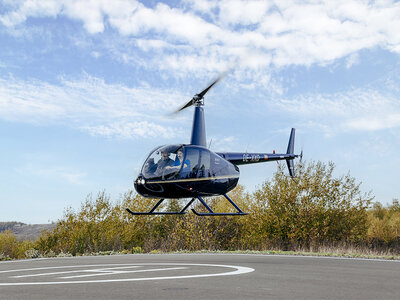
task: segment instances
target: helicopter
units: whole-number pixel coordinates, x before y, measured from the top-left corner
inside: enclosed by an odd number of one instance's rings
[[[144,163],[140,173],[134,182],[135,190],[143,197],[160,199],[148,212],[134,212],[127,207],[126,211],[133,215],[183,215],[196,199],[209,211],[205,213],[198,212],[192,208],[192,212],[199,216],[239,216],[246,215],[227,194],[238,185],[240,171],[238,166],[242,165],[273,161],[286,160],[290,177],[295,178],[294,165],[293,159],[303,156],[294,154],[295,128],[291,129],[288,145],[286,153],[259,153],[237,152],[214,152],[207,148],[204,113],[204,96],[222,77],[221,75],[199,94],[195,94],[191,100],[174,112],[177,113],[194,105],[194,114],[192,126],[191,140],[189,144],[176,144],[160,146],[151,151]],[[236,210],[236,212],[214,212],[208,204],[204,201],[203,197],[218,196],[223,195]],[[179,211],[156,211],[163,201],[172,198],[176,199],[189,198],[189,202]]]

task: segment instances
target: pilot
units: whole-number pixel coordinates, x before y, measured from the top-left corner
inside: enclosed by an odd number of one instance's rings
[[[162,155],[160,159],[157,163],[157,168],[155,172],[155,174],[160,175],[162,174],[164,169],[173,165],[174,162],[173,161],[169,156],[169,154],[166,150],[162,150],[161,152],[161,156]]]

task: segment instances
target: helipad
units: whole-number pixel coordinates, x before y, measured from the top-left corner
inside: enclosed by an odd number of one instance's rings
[[[103,256],[89,256],[0,262],[0,300],[7,299],[49,300],[90,299],[98,300],[107,299],[223,299],[231,300],[248,299],[393,299],[400,299],[399,279],[400,275],[400,261],[394,261],[313,257],[228,254],[194,254],[150,254]]]
[[[183,279],[238,275],[253,272],[253,268],[229,265],[207,264],[166,263],[165,263],[137,263],[133,264],[105,264],[83,265],[64,265],[64,266],[15,269],[0,271],[0,286],[37,285],[72,284],[79,284],[117,282],[160,280]]]

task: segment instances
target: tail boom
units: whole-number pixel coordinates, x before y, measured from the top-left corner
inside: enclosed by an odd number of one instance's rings
[[[235,165],[241,165],[257,163],[272,161],[286,160],[288,167],[289,173],[291,177],[295,177],[293,160],[300,156],[294,153],[295,130],[296,129],[292,128],[286,153],[260,153],[236,152],[216,153],[230,162]]]

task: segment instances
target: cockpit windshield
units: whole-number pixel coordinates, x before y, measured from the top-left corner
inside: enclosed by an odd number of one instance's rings
[[[183,157],[183,145],[169,145],[167,146],[162,146],[155,149],[149,156],[145,162],[142,169],[142,173],[145,179],[171,179],[176,177],[180,170],[182,165]]]
[[[225,177],[228,175],[237,175],[239,171],[233,165],[226,161],[220,156],[212,152],[205,148],[191,145],[181,145],[169,145],[156,148],[149,156],[145,162],[142,169],[142,176],[147,180],[173,180],[180,179],[203,178],[210,178]]]

